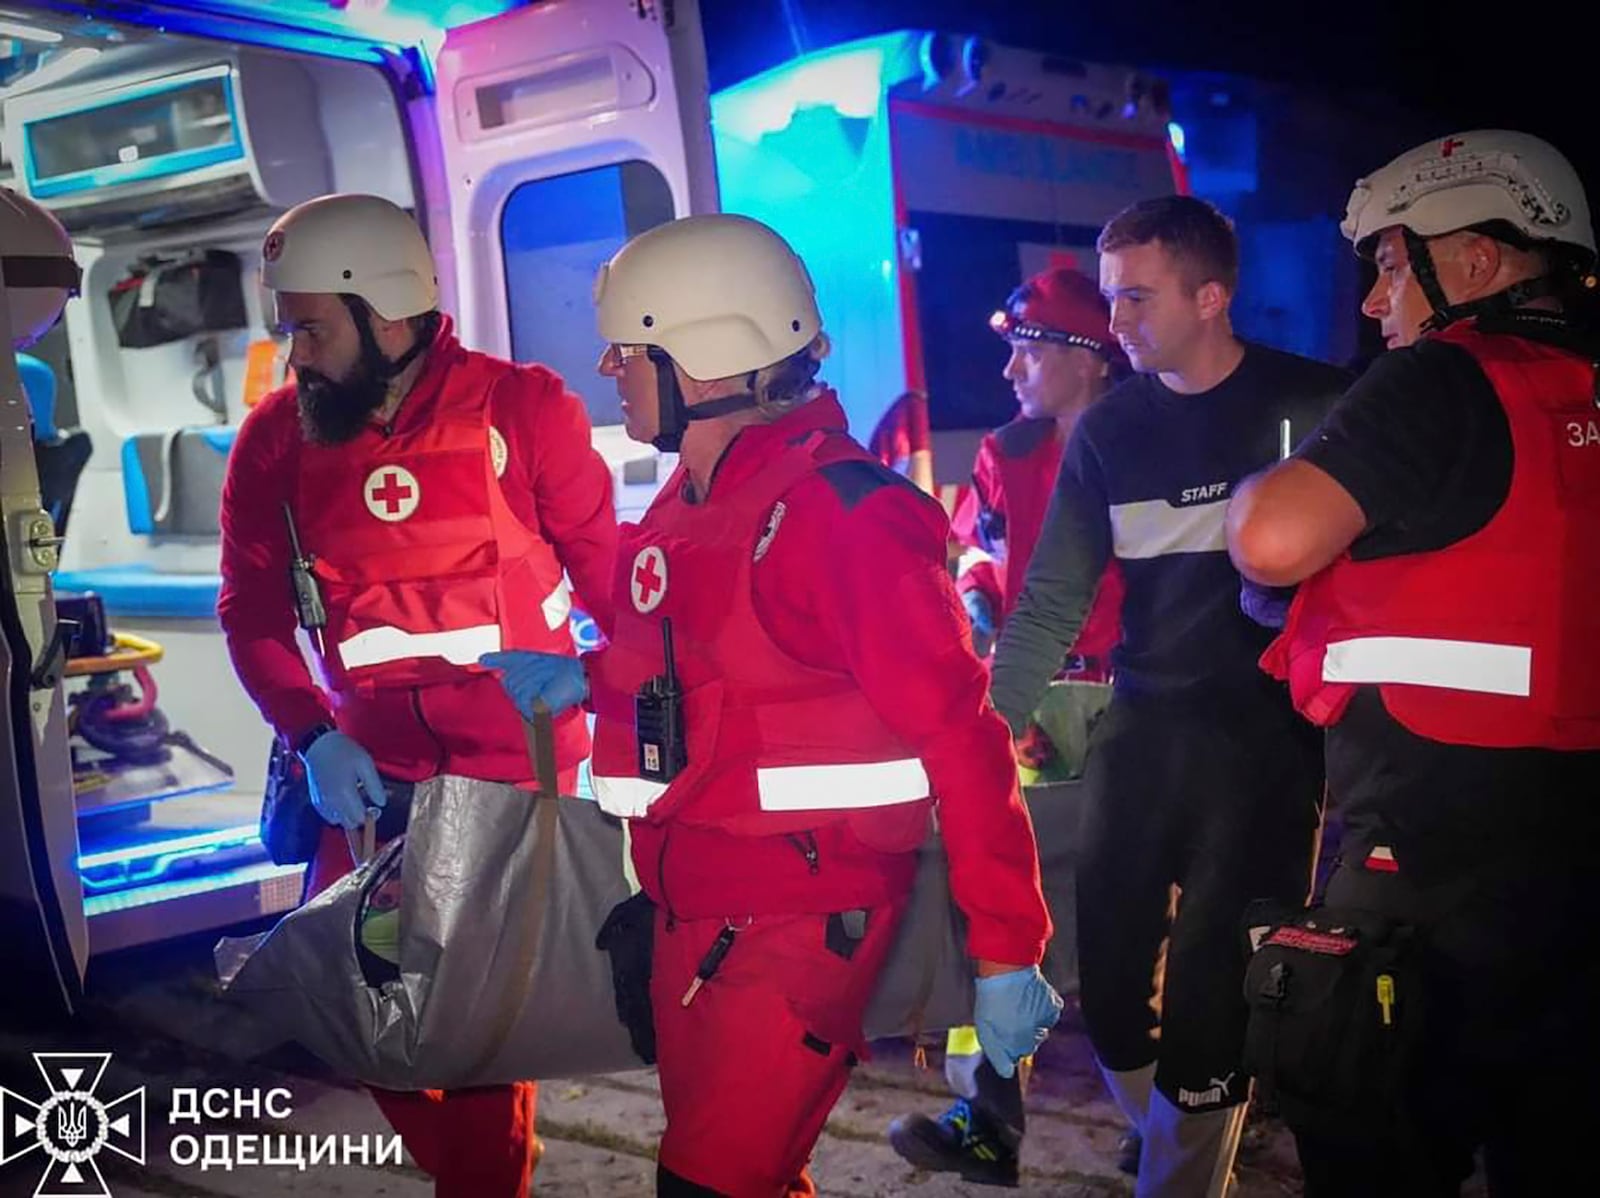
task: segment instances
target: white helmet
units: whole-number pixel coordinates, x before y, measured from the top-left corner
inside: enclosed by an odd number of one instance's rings
[[[419,227],[406,211],[385,198],[359,194],[335,194],[312,199],[292,208],[271,227],[262,246],[262,283],[275,292],[358,295],[381,317],[394,321],[436,310],[439,294],[434,260]]]
[[[1528,134],[1501,130],[1482,130],[1461,133],[1413,148],[1355,185],[1340,229],[1361,253],[1370,253],[1379,232],[1399,225],[1426,239],[1490,221],[1505,221],[1531,241],[1560,243],[1582,249],[1592,263],[1596,249],[1588,202],[1579,177],[1567,159],[1549,143]]]
[[[41,206],[5,188],[0,188],[0,271],[8,301],[13,347],[22,350],[33,344],[56,323],[69,297],[78,294],[82,274],[74,259],[71,239],[57,219]]]
[[[600,336],[614,343],[659,346],[691,377],[702,381],[730,377],[769,366],[798,352],[815,338],[821,326],[814,288],[805,266],[786,241],[766,225],[744,216],[720,214],[686,217],[661,225],[634,238],[600,269],[594,291]]]

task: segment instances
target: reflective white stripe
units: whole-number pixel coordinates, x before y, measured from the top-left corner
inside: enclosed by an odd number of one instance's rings
[[[1329,644],[1324,658],[1322,674],[1324,681],[1342,683],[1400,683],[1524,697],[1531,692],[1531,647],[1441,639],[1390,636],[1357,638]]]
[[[1111,505],[1109,512],[1113,535],[1114,556],[1124,559],[1146,559],[1181,553],[1226,552],[1225,514],[1228,500],[1224,499],[1179,508],[1162,499]]]
[[[594,795],[599,806],[609,814],[623,818],[633,818],[643,816],[651,804],[667,791],[667,784],[641,779],[635,776],[607,776],[592,774],[591,779]]]
[[[411,633],[389,626],[367,629],[339,643],[338,651],[345,668],[349,669],[420,657],[441,657],[457,666],[473,664],[484,653],[498,651],[501,647],[500,628],[495,624],[427,633]]]
[[[792,766],[758,768],[757,777],[760,808],[767,811],[829,810],[881,807],[926,799],[931,789],[921,762],[914,758],[876,763]],[[610,814],[627,818],[641,816],[667,790],[667,785],[630,776],[593,775],[592,784],[597,803]]]
[[[571,591],[567,581],[564,577],[556,587],[544,600],[541,605],[541,611],[548,628],[553,631],[558,630],[566,624],[572,609]]]
[[[757,774],[760,807],[767,811],[870,808],[920,800],[928,797],[931,789],[920,759],[912,758],[873,763],[790,766],[759,768]]]
[[[979,548],[973,547],[967,547],[960,555],[957,562],[957,577],[963,576],[976,566],[983,563],[997,561],[997,557],[990,554]],[[999,556],[1004,556],[1003,541],[999,547]]]
[[[341,642],[338,647],[340,657],[347,669],[406,659],[438,656],[457,666],[474,664],[483,653],[500,651],[502,644],[499,626],[491,624],[429,633],[411,633],[389,626],[367,629]],[[553,631],[566,625],[572,610],[571,590],[565,577],[541,603],[541,613],[549,629]]]

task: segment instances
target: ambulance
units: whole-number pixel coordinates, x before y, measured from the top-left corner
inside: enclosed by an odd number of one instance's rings
[[[13,992],[75,1007],[89,956],[273,916],[298,902],[302,867],[272,863],[259,841],[258,818],[272,735],[234,678],[216,619],[219,489],[235,433],[255,402],[284,380],[286,351],[258,275],[263,232],[290,205],[332,191],[385,195],[415,213],[437,259],[443,306],[469,347],[554,367],[588,406],[597,448],[614,470],[620,518],[637,517],[674,463],[624,438],[615,390],[599,377],[590,292],[596,268],[633,234],[679,216],[722,209],[765,219],[792,241],[813,271],[835,352],[826,369],[863,441],[901,395],[926,395],[945,482],[965,476],[978,437],[1012,413],[987,315],[1022,276],[1060,260],[1094,270],[1093,239],[1105,217],[1135,199],[1183,188],[1181,150],[1161,79],[935,31],[898,31],[797,57],[713,96],[695,0],[212,0],[145,4],[0,1],[0,185],[47,208],[69,232],[83,281],[58,326],[0,365],[0,538],[4,542],[0,722],[0,914]],[[577,613],[579,641],[593,643],[594,627]]]

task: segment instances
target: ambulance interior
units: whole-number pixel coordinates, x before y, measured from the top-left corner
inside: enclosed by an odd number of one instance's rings
[[[101,951],[281,911],[299,901],[300,867],[272,865],[256,835],[272,735],[234,677],[214,615],[219,576],[218,502],[229,448],[249,407],[285,379],[287,345],[273,336],[273,305],[259,283],[259,248],[271,220],[301,200],[332,191],[368,191],[416,209],[413,161],[401,112],[386,74],[363,63],[178,37],[137,28],[0,13],[0,182],[49,207],[71,233],[84,282],[60,324],[18,360],[32,410],[44,501],[64,538],[53,582],[62,616],[81,621],[67,680],[82,875],[92,950]],[[647,503],[655,463],[623,448],[615,395],[593,372],[599,349],[588,304],[594,262],[618,248],[627,235],[611,210],[587,206],[614,178],[568,181],[561,195],[514,195],[502,223],[510,261],[547,281],[537,294],[512,288],[514,356],[551,363],[590,401],[602,452],[614,447],[620,504]],[[663,186],[651,224],[673,215]],[[580,617],[576,632],[592,638],[592,623]]]
[[[614,389],[599,377],[590,292],[596,266],[639,230],[712,204],[768,220],[810,264],[835,350],[825,370],[864,442],[902,394],[928,394],[944,498],[966,477],[978,438],[1016,410],[986,317],[1021,277],[1064,259],[1092,273],[1095,230],[1125,203],[1182,186],[1161,85],[1135,74],[937,34],[902,32],[807,55],[711,98],[710,118],[686,77],[650,92],[623,68],[611,103],[669,122],[682,169],[657,170],[644,147],[526,176],[438,180],[437,148],[418,132],[389,72],[359,61],[0,7],[0,182],[52,209],[72,235],[84,282],[60,325],[18,362],[28,385],[46,504],[65,533],[54,583],[65,616],[94,621],[93,605],[67,610],[74,596],[97,595],[108,628],[85,629],[67,677],[80,851],[91,951],[100,952],[274,914],[298,902],[301,866],[274,866],[258,841],[257,822],[272,736],[234,677],[214,615],[219,551],[216,510],[228,452],[248,408],[284,379],[286,347],[274,338],[272,299],[259,285],[259,248],[268,225],[292,204],[329,191],[375,192],[417,212],[435,247],[446,311],[460,312],[467,344],[554,367],[587,402],[599,450],[613,466],[621,518],[641,513],[671,465],[623,437]],[[534,104],[573,99],[583,123],[595,112],[593,62],[468,27],[454,57],[488,84],[437,91],[436,138],[450,140],[470,117],[481,149],[504,127],[534,145],[550,123]],[[447,185],[457,234],[446,248],[424,199]],[[496,18],[484,26],[585,4],[560,0]],[[594,626],[578,613],[579,645],[595,643]],[[527,61],[555,63],[536,78]]]

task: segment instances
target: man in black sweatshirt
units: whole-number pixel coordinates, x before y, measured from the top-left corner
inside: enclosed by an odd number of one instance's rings
[[[1116,558],[1126,582],[1122,639],[1113,656],[1114,697],[1090,744],[1077,909],[1083,1015],[1108,1087],[1143,1136],[1137,1193],[1143,1198],[1224,1194],[1243,1122],[1249,1084],[1238,1067],[1244,1028],[1242,915],[1252,898],[1302,899],[1308,889],[1322,794],[1320,743],[1315,731],[1296,717],[1283,686],[1264,678],[1256,663],[1272,633],[1241,610],[1241,580],[1227,554],[1223,519],[1232,488],[1308,435],[1349,380],[1339,369],[1239,340],[1228,311],[1238,274],[1238,243],[1229,220],[1201,199],[1173,196],[1137,203],[1108,222],[1099,239],[1101,289],[1111,304],[1111,330],[1138,373],[1084,415],[1066,449],[1049,516],[996,654],[991,694],[1003,717],[1020,733],[1082,621],[1109,559]]]

